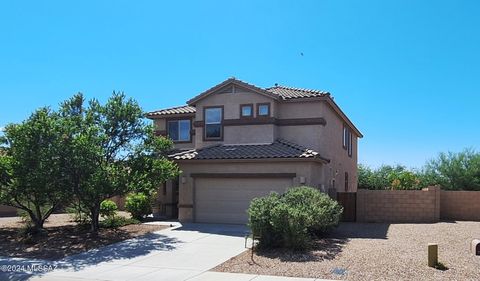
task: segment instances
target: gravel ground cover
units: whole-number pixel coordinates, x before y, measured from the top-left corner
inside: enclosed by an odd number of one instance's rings
[[[25,242],[20,234],[21,230],[24,225],[20,217],[14,217],[0,218],[0,256],[48,259],[49,260],[56,260],[72,254],[83,252],[89,250],[143,235],[147,233],[159,230],[168,227],[160,225],[132,224],[114,229],[110,229],[100,228],[98,235],[92,235],[89,230],[89,227],[80,226],[71,220],[71,216],[67,214],[54,214],[49,217],[45,224],[48,235],[40,238],[33,242]],[[129,217],[129,213],[119,212],[119,215]]]
[[[480,256],[474,256],[470,250],[470,243],[475,238],[480,238],[480,222],[442,222],[434,224],[385,224],[343,223],[325,238],[317,240],[312,250],[307,252],[293,252],[282,249],[263,251],[254,254],[253,261],[251,257],[251,252],[247,251],[214,268],[214,271],[286,276],[349,280],[480,280]],[[427,243],[439,243],[439,261],[449,268],[445,271],[434,269],[427,266]]]

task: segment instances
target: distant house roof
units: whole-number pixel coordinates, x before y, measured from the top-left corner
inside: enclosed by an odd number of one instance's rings
[[[147,117],[161,116],[163,115],[182,114],[194,114],[196,111],[195,107],[187,105],[182,105],[184,106],[179,106],[170,108],[162,109],[155,111],[154,111],[147,113]]]
[[[169,157],[174,160],[215,160],[228,159],[232,160],[241,159],[260,159],[283,158],[303,158],[318,159],[324,162],[329,162],[329,160],[322,157],[315,151],[285,140],[279,139],[272,143],[262,144],[221,144],[203,148],[184,151],[171,154]]]

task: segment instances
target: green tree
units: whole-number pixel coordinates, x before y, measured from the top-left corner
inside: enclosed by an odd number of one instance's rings
[[[127,99],[123,93],[113,93],[105,105],[101,105],[97,100],[92,100],[86,105],[82,95],[78,94],[62,104],[60,113],[70,125],[72,138],[65,150],[72,158],[67,167],[71,175],[73,192],[78,203],[89,212],[91,221],[91,231],[96,232],[99,227],[99,215],[101,201],[117,195],[123,196],[130,192],[141,192],[150,195],[161,183],[178,175],[179,171],[177,165],[166,158],[166,152],[171,148],[172,142],[165,138],[155,136],[153,127],[146,124],[143,119],[144,114],[138,104],[133,99]]]
[[[392,188],[392,184],[395,179],[402,177],[401,174],[406,172],[408,170],[403,166],[399,165],[393,166],[387,165],[383,165],[376,169],[371,169],[370,167],[360,164],[358,167],[358,188],[366,189],[379,190],[388,189]]]
[[[425,180],[430,184],[439,184],[443,188],[449,190],[471,190],[480,191],[480,153],[479,153],[472,149],[465,149],[464,151],[457,153],[447,152],[449,153],[440,153],[437,157],[426,164],[424,171],[425,175],[424,176]]]
[[[28,119],[19,124],[12,124],[7,126],[1,139],[3,147],[0,157],[0,203],[18,208],[26,212],[31,219],[35,231],[41,230],[45,221],[60,205],[65,203],[71,196],[71,191],[65,165],[69,160],[63,149],[68,138],[66,127],[59,115],[47,108],[41,108],[33,113]]]

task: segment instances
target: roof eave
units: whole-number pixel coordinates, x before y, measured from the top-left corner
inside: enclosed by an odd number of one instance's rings
[[[152,120],[159,119],[175,117],[194,117],[195,115],[195,113],[172,113],[170,114],[146,114],[145,117]]]
[[[171,159],[172,161],[180,163],[184,162],[193,163],[191,162],[200,163],[219,163],[217,162],[226,163],[236,163],[240,162],[244,163],[255,162],[315,162],[319,163],[326,164],[330,162],[330,160],[325,158],[319,157],[280,157],[276,158],[253,158],[231,159]]]

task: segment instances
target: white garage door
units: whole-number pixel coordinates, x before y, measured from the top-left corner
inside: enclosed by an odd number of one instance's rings
[[[247,223],[248,219],[247,210],[252,199],[270,194],[270,192],[284,193],[288,187],[292,186],[292,178],[257,178],[253,179],[243,178],[197,178],[195,181],[195,212],[196,222],[217,223],[242,224]]]

